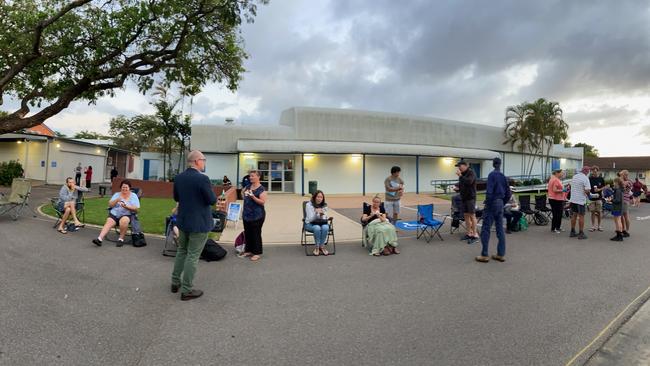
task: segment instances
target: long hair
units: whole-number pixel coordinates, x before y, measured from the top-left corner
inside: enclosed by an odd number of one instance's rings
[[[312,194],[311,201],[313,207],[318,208],[324,207],[327,206],[325,199],[325,196],[322,190],[317,190]],[[319,204],[316,203],[316,197],[319,195],[317,194],[322,194],[323,198],[323,201]]]

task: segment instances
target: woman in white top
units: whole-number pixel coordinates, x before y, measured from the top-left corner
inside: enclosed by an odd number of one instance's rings
[[[305,230],[313,233],[315,244],[313,255],[317,256],[321,253],[326,256],[329,254],[324,246],[327,240],[329,230],[329,226],[327,212],[327,205],[322,191],[318,190],[312,195],[311,200],[305,205]]]

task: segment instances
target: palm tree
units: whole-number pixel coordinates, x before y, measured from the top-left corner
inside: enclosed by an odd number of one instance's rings
[[[518,105],[507,107],[506,112],[504,133],[505,139],[504,144],[509,144],[511,149],[516,146],[518,151],[531,154],[528,162],[525,161],[525,154],[521,161],[527,176],[531,174],[537,156],[541,154],[543,165],[543,173],[545,177],[551,150],[554,144],[560,143],[568,137],[568,126],[563,119],[563,113],[558,102],[548,101],[542,97],[532,103],[524,102]]]

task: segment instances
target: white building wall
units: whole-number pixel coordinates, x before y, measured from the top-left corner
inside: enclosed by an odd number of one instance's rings
[[[206,158],[206,173],[212,180],[219,179],[223,179],[223,175],[227,175],[231,182],[236,183],[237,175],[237,164],[238,154],[205,154]]]
[[[26,145],[28,151],[24,161],[23,162],[23,168],[25,171],[25,177],[29,179],[40,180],[44,181],[46,176],[46,166],[47,142],[43,141],[31,141],[20,145]]]
[[[127,169],[126,178],[133,179],[142,179],[143,169],[143,163],[141,157],[137,155],[131,155],[133,159],[133,170],[132,172],[128,172],[128,159],[127,162]]]
[[[454,166],[457,160],[454,158],[430,157],[420,157],[420,166],[419,170],[420,176],[420,193],[427,192],[434,192],[434,188],[431,184],[431,180],[455,180],[458,178],[455,174],[456,169]]]
[[[0,142],[0,162],[8,162],[12,160],[17,161],[24,165],[25,159],[26,145],[24,142],[20,144],[12,141],[6,142]]]
[[[359,194],[362,190],[362,157],[359,155],[314,155],[305,159],[305,192],[308,192],[308,182],[312,180],[318,181],[318,188],[324,190],[326,194],[347,193],[354,193]],[[298,183],[297,185],[300,189],[300,166],[298,166]]]
[[[106,160],[106,149],[102,147],[80,145],[58,140],[50,144],[50,165],[48,168],[48,183],[53,184],[63,184],[66,177],[74,177],[74,169],[80,161],[83,167],[82,176],[82,183],[85,179],[84,169],[89,165],[93,167],[92,183],[102,183],[104,179]]]
[[[399,166],[401,170],[400,176],[404,182],[405,186],[405,192],[416,192],[416,157],[392,156],[386,156],[366,155],[366,193],[370,195],[385,193],[384,181],[390,174],[390,170],[392,166]]]

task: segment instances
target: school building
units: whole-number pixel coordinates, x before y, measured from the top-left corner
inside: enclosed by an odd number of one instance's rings
[[[252,124],[192,125],[191,148],[201,150],[207,157],[206,172],[211,179],[221,179],[225,174],[234,182],[238,182],[251,168],[262,172],[262,183],[270,192],[305,194],[315,185],[326,193],[343,194],[371,194],[384,192],[383,183],[393,165],[401,166],[406,191],[421,193],[434,191],[439,182],[457,179],[455,164],[461,158],[468,161],[479,177],[486,177],[492,169],[492,158],[501,157],[503,170],[507,176],[521,176],[527,174],[526,166],[533,156],[515,150],[504,144],[503,128],[472,123],[434,118],[358,110],[302,107],[296,107],[283,111],[278,124]],[[541,177],[557,166],[572,172],[582,166],[583,148],[567,148],[557,144],[552,150],[549,159],[537,159],[532,169],[531,175]]]

